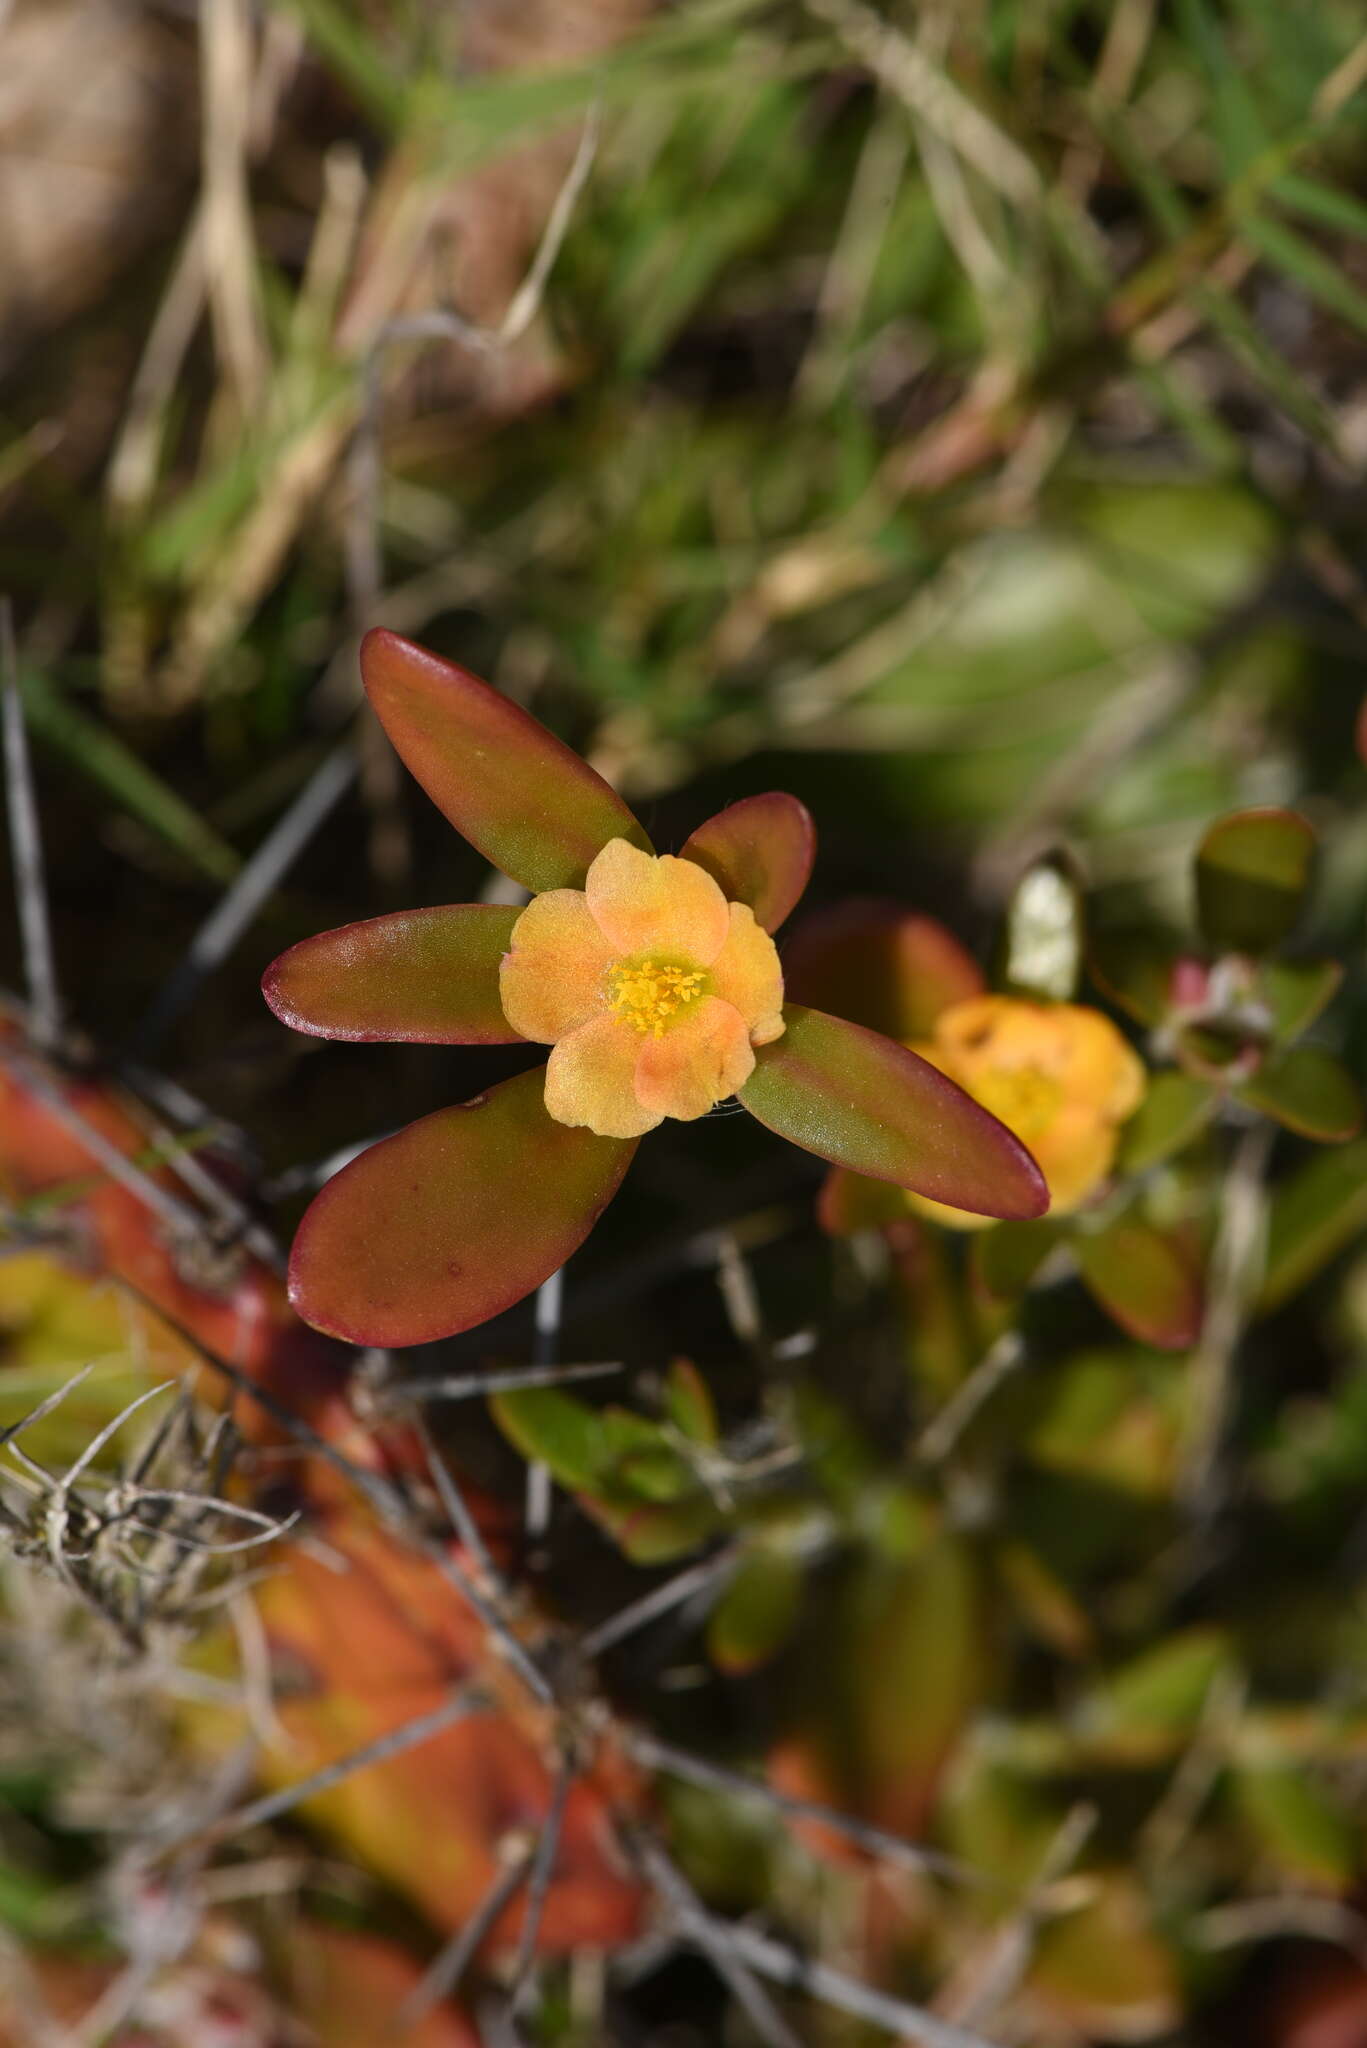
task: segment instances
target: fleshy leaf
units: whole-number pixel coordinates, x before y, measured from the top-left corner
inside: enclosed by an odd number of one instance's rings
[[[1265,1275],[1258,1307],[1265,1313],[1291,1297],[1352,1243],[1367,1224],[1367,1139],[1312,1157],[1304,1167],[1274,1188],[1269,1213]]]
[[[433,1113],[370,1148],[323,1186],[300,1224],[290,1261],[290,1299],[306,1321],[349,1342],[401,1347],[431,1341],[481,1323],[519,1300],[565,1263],[615,1194],[636,1145],[557,1123],[544,1110],[544,1071],[537,1067],[459,1106]]]
[[[262,991],[275,1016],[295,1030],[330,1039],[458,1044],[523,1042],[506,1020],[499,998],[499,965],[520,912],[515,906],[465,905],[403,911],[352,924],[305,939],[281,954],[263,975]]]
[[[766,1545],[751,1549],[715,1606],[707,1631],[707,1652],[717,1668],[731,1676],[745,1675],[771,1660],[785,1644],[799,1616],[804,1575],[796,1558],[788,1552]]]
[[[815,826],[808,810],[797,798],[779,791],[743,799],[708,819],[691,834],[681,850],[683,856],[702,866],[718,883],[728,900],[748,904],[760,926],[772,933],[792,911],[804,892],[815,856]]]
[[[1124,1128],[1118,1162],[1122,1173],[1143,1173],[1181,1151],[1208,1123],[1221,1098],[1209,1083],[1175,1070],[1166,1070],[1152,1077],[1143,1102]]]
[[[1350,1887],[1358,1864],[1358,1829],[1301,1767],[1271,1761],[1250,1761],[1237,1768],[1230,1783],[1234,1801],[1263,1856],[1272,1861],[1280,1877],[1342,1893]]]
[[[373,630],[361,642],[361,672],[371,702],[401,758],[444,815],[487,859],[530,891],[582,886],[587,868],[603,846],[616,837],[649,851],[650,842],[627,806],[601,777],[529,714],[467,671],[385,630]]]
[[[1337,992],[1343,980],[1344,968],[1338,961],[1324,959],[1302,961],[1268,960],[1261,965],[1258,977],[1259,992],[1271,1012],[1273,1033],[1278,1040],[1289,1040],[1299,1036],[1317,1020]]]
[[[1172,1956],[1155,1927],[1143,1889],[1128,1872],[1087,1873],[1085,1901],[1075,1911],[1055,1917],[1041,1932],[1029,1970],[1029,1990],[1052,2018],[1060,2037],[1118,2042],[1145,2041],[1168,2035],[1180,2023],[1182,2008],[1177,1970]]]
[[[983,1232],[974,1239],[970,1248],[970,1264],[974,1280],[988,1299],[997,1302],[1012,1301],[1027,1291],[1036,1273],[1058,1240],[1059,1227],[1042,1218],[1037,1221],[1005,1222],[998,1229]]]
[[[894,903],[869,899],[853,901],[805,920],[784,951],[785,984],[790,998],[842,1017],[903,1042],[930,1036],[940,1012],[951,1005],[983,993],[986,984],[978,965],[951,933],[934,919],[906,911]]]
[[[1255,1076],[1237,1091],[1242,1100],[1296,1133],[1323,1142],[1343,1141],[1356,1135],[1362,1124],[1362,1102],[1357,1086],[1342,1064],[1322,1047],[1301,1045],[1284,1050],[1267,1060]]]
[[[1072,864],[1061,856],[1054,856],[1032,865],[1016,886],[1007,909],[1001,945],[1000,983],[1011,992],[1046,1001],[1069,1002],[1076,996],[1083,955],[1084,923],[1082,894]]]
[[[489,1407],[503,1432],[528,1461],[545,1463],[558,1483],[573,1491],[591,1487],[599,1478],[607,1457],[604,1428],[600,1414],[575,1398],[554,1387],[514,1389],[493,1396]]]
[[[671,1361],[664,1386],[664,1402],[666,1413],[676,1429],[691,1442],[707,1448],[715,1448],[720,1439],[720,1429],[710,1388],[696,1365],[690,1360],[680,1357]]]
[[[1181,957],[1177,942],[1148,930],[1117,929],[1090,937],[1088,948],[1088,968],[1101,993],[1135,1020],[1150,1027],[1163,1023],[1174,1000],[1174,983]]]
[[[1138,1219],[1126,1217],[1098,1232],[1080,1235],[1075,1247],[1083,1280],[1100,1305],[1121,1327],[1142,1341],[1163,1349],[1183,1349],[1194,1342],[1199,1332],[1202,1306],[1200,1285],[1185,1252],[1173,1239]]]
[[[817,1212],[821,1227],[832,1236],[846,1236],[865,1231],[877,1230],[906,1221],[911,1212],[901,1189],[886,1182],[870,1179],[836,1166],[827,1176],[818,1197]]]
[[[1199,920],[1205,936],[1216,951],[1258,954],[1278,944],[1295,924],[1310,877],[1316,843],[1312,827],[1296,813],[1277,807],[1236,812],[1213,824],[1202,841],[1196,858],[1196,883]]]
[[[787,1005],[784,1036],[758,1051],[754,1074],[739,1092],[744,1106],[776,1133],[830,1161],[969,1211],[1001,1217],[1031,1217],[1045,1213],[1048,1190],[1035,1160],[1012,1133],[935,1067],[893,1040],[817,1010]]]
[[[1213,1687],[1233,1668],[1227,1636],[1213,1626],[1194,1626],[1170,1635],[1154,1648],[1145,1650],[1115,1671],[1080,1706],[1079,1721],[1091,1745],[1109,1761],[1161,1761],[1185,1744],[1201,1719]]]

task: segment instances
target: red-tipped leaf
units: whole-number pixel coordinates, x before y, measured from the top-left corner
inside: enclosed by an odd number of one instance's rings
[[[1195,1342],[1201,1327],[1203,1289],[1185,1248],[1177,1239],[1136,1218],[1123,1217],[1101,1231],[1077,1236],[1076,1251],[1082,1278],[1099,1305],[1127,1332],[1144,1342],[1162,1349],[1184,1349]]]
[[[805,891],[815,856],[815,825],[808,810],[797,798],[779,791],[743,799],[713,816],[696,829],[682,848],[683,856],[702,866],[718,883],[729,900],[748,904],[761,927],[772,932],[786,919]]]
[[[1196,857],[1196,888],[1199,919],[1204,935],[1217,952],[1260,954],[1277,945],[1294,926],[1310,882],[1316,849],[1315,831],[1302,816],[1285,808],[1267,807],[1233,813],[1215,822],[1203,837]]]
[[[300,1224],[290,1261],[290,1297],[297,1311],[314,1326],[353,1343],[398,1347],[427,1342],[475,1326],[514,1304],[556,1271],[581,1243],[616,1192],[636,1143],[611,1139],[552,1121],[544,1106],[544,1069],[535,1068],[462,1105],[431,1114],[370,1148],[324,1186]]]
[[[784,952],[785,985],[791,997],[902,1041],[929,1037],[939,1014],[948,1006],[983,993],[986,984],[978,965],[956,938],[936,920],[877,899],[854,900],[803,921]]]
[[[1247,1103],[1294,1132],[1320,1142],[1341,1142],[1355,1136],[1363,1125],[1363,1102],[1355,1080],[1331,1052],[1317,1045],[1300,1045],[1277,1051],[1237,1093]]]
[[[884,1036],[811,1008],[787,1005],[785,1035],[758,1051],[755,1071],[739,1093],[744,1106],[776,1133],[835,1164],[969,1211],[1004,1218],[1035,1217],[1048,1209],[1048,1190],[1036,1162],[1018,1139],[1000,1122],[926,1060]]]
[[[522,1042],[505,1019],[499,997],[499,965],[520,912],[515,906],[465,905],[403,911],[348,925],[301,941],[278,957],[264,973],[261,989],[275,1016],[295,1030],[330,1039],[462,1044]]]
[[[391,632],[379,628],[365,635],[360,654],[362,676],[372,705],[404,763],[457,830],[505,874],[535,893],[559,887],[582,887],[586,869],[603,846],[618,836],[649,851],[650,843],[638,821],[610,785],[535,719],[474,675]]]

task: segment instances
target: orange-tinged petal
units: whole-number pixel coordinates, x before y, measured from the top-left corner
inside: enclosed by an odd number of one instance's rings
[[[782,1034],[783,975],[777,950],[769,934],[758,924],[749,906],[733,902],[729,907],[730,925],[726,941],[711,967],[713,993],[741,1013],[753,1044],[765,1044]]]
[[[987,1069],[1008,1070],[1029,1066],[1053,1073],[1066,1055],[1066,1038],[1058,1029],[1055,1014],[1050,1008],[1011,997],[984,995],[952,1006],[935,1022],[935,1041],[949,1069],[971,1087],[969,1077]]]
[[[741,1087],[753,1072],[755,1061],[744,1019],[731,1003],[711,995],[696,1010],[660,1036],[642,1039],[635,1072],[635,1093],[643,1109],[683,1120],[694,1120]]]
[[[1068,1044],[1062,1077],[1070,1100],[1092,1102],[1110,1121],[1121,1122],[1136,1110],[1148,1085],[1144,1064],[1107,1017],[1089,1007],[1070,1005],[1061,1010],[1061,1021],[1067,1022]]]
[[[614,839],[597,855],[588,871],[585,888],[589,910],[618,957],[649,954],[708,968],[721,952],[729,930],[728,905],[717,883],[697,864],[677,857],[647,855],[623,839]]]
[[[580,1026],[556,1044],[546,1067],[545,1106],[551,1117],[562,1124],[586,1127],[601,1137],[634,1138],[657,1126],[666,1112],[643,1107],[635,1094],[634,1077],[642,1043],[641,1036],[609,1013]]]
[[[499,985],[503,1011],[512,1027],[527,1039],[554,1044],[602,1012],[606,997],[605,976],[614,954],[590,913],[583,892],[557,888],[534,899],[521,914],[512,931],[509,951],[503,956]]]

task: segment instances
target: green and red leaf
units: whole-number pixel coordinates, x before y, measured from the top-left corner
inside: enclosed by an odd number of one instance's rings
[[[650,851],[650,841],[625,803],[593,769],[521,708],[465,670],[385,630],[373,630],[361,642],[361,672],[370,701],[401,758],[447,819],[492,863],[530,891],[582,886],[587,867],[605,844],[617,837]]]
[[[1217,821],[1205,834],[1196,857],[1196,884],[1199,919],[1204,934],[1216,952],[1260,954],[1284,939],[1297,919],[1310,880],[1316,847],[1315,833],[1306,820],[1291,810],[1269,807],[1236,812]]]
[[[520,912],[515,906],[461,905],[398,912],[341,927],[303,940],[279,956],[264,973],[261,989],[275,1016],[295,1030],[328,1039],[460,1044],[522,1042],[506,1021],[499,997],[499,965]]]
[[[1169,1068],[1152,1077],[1142,1103],[1124,1127],[1118,1161],[1122,1173],[1144,1173],[1182,1151],[1209,1123],[1219,1106],[1221,1097],[1209,1082]]]
[[[929,1037],[941,1012],[951,1005],[983,993],[986,985],[978,964],[946,928],[933,919],[878,899],[854,900],[805,920],[784,953],[785,985],[791,998],[903,1041]]]
[[[1137,1218],[1124,1217],[1102,1230],[1078,1235],[1075,1248],[1083,1281],[1099,1304],[1122,1328],[1140,1340],[1161,1349],[1183,1349],[1195,1342],[1201,1326],[1202,1294],[1199,1278],[1184,1247],[1174,1238]]]
[[[744,1676],[766,1664],[784,1647],[799,1620],[804,1580],[799,1560],[790,1552],[768,1545],[752,1546],[719,1599],[709,1621],[706,1640],[709,1657],[717,1668],[729,1676]]]
[[[771,1130],[832,1163],[972,1212],[1002,1217],[1032,1217],[1046,1212],[1049,1191],[1035,1161],[1013,1133],[932,1065],[889,1038],[816,1010],[789,1004],[785,1009],[786,1033],[758,1053],[754,1073],[739,1092],[744,1106]]]
[[[999,1228],[979,1233],[973,1240],[969,1250],[969,1267],[975,1285],[987,1301],[999,1304],[1014,1301],[1028,1291],[1037,1273],[1059,1240],[1059,1226],[1044,1218],[1037,1221],[1003,1222]]]
[[[810,811],[796,798],[783,792],[771,792],[740,800],[702,823],[681,848],[682,855],[704,868],[721,887],[728,900],[748,904],[762,928],[772,932],[786,919],[805,891],[815,857],[816,833]]]
[[[818,1222],[829,1235],[840,1237],[884,1228],[906,1221],[910,1212],[901,1188],[836,1167],[826,1176],[817,1203]]]
[[[299,1225],[290,1262],[290,1295],[297,1312],[316,1327],[353,1343],[398,1347],[426,1342],[475,1326],[516,1303],[559,1268],[586,1236],[616,1192],[636,1143],[606,1138],[551,1120],[544,1106],[544,1071],[537,1067],[459,1106],[434,1113],[371,1147],[325,1185]]]
[[[1242,1101],[1300,1135],[1323,1142],[1340,1142],[1356,1135],[1363,1123],[1363,1104],[1355,1081],[1335,1056],[1319,1046],[1302,1045],[1285,1049],[1269,1058],[1237,1092]]]
[[[1271,1014],[1273,1036],[1279,1040],[1292,1040],[1308,1030],[1327,1007],[1343,982],[1344,968],[1340,962],[1329,959],[1314,960],[1269,960],[1262,963],[1258,973],[1258,989]]]
[[[1162,1023],[1178,999],[1184,964],[1190,979],[1205,979],[1200,963],[1185,959],[1176,940],[1147,930],[1120,928],[1090,936],[1086,964],[1101,993],[1136,1021],[1152,1028]]]

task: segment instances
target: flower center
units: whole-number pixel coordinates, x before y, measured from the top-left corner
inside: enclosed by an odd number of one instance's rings
[[[679,1021],[706,992],[706,971],[649,959],[616,963],[608,969],[608,1004],[621,1022],[629,1023],[638,1033],[661,1037],[667,1028]]]
[[[980,1103],[1025,1141],[1038,1136],[1053,1122],[1062,1102],[1062,1088],[1057,1080],[1037,1067],[992,1070],[973,1076],[971,1091]]]

